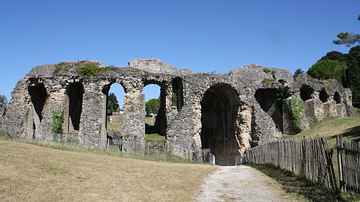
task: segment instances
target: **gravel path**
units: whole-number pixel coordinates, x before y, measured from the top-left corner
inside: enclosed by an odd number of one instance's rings
[[[205,180],[205,182],[202,186],[202,190],[196,200],[197,202],[224,201],[246,201],[269,202],[273,201],[275,202],[296,201],[296,199],[284,194],[284,191],[280,187],[278,183],[264,174],[249,166],[241,165],[239,166],[222,166]]]

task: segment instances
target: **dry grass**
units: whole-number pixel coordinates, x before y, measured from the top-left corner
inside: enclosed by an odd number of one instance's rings
[[[0,150],[2,151],[0,159],[0,201],[189,201],[193,199],[200,188],[200,186],[207,175],[218,168],[210,165],[182,164],[147,161],[91,152],[84,152],[68,151],[49,148],[23,143],[7,141],[0,141]]]
[[[121,134],[123,133],[123,124],[119,124],[107,122],[107,130],[108,132],[111,131],[110,129]],[[123,115],[119,114],[113,114],[115,115],[111,115],[110,117],[117,120],[118,122],[123,123]]]
[[[153,118],[151,117],[145,117],[145,123],[151,126],[155,125],[154,124],[153,121]]]

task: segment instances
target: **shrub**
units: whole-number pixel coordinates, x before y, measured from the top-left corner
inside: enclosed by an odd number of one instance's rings
[[[53,119],[52,128],[52,133],[57,134],[64,132],[62,130],[62,125],[64,118],[64,111],[53,111],[52,114],[52,121]]]
[[[83,66],[80,66],[76,71],[76,73],[79,73],[82,77],[87,78],[89,78],[93,76],[97,76],[100,71],[100,69],[96,64],[92,63],[87,63]]]
[[[346,71],[347,67],[346,63],[337,61],[338,60],[332,60],[326,59],[328,60],[321,60],[316,63],[311,67],[309,68],[307,72],[309,76],[322,80],[335,79],[342,85],[343,84],[345,79],[346,79]]]
[[[267,67],[265,67],[264,66],[263,71],[267,74],[271,72],[271,69]]]

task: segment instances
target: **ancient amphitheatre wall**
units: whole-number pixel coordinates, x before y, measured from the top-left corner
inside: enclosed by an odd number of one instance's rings
[[[75,133],[76,139],[81,143],[104,149],[107,140],[106,123],[106,106],[109,87],[114,83],[118,83],[123,86],[125,91],[124,106],[123,152],[145,153],[145,98],[142,91],[147,84],[158,84],[161,88],[161,97],[164,101],[161,118],[162,122],[159,132],[166,135],[167,146],[177,155],[192,155],[202,149],[209,147],[219,156],[223,157],[243,152],[245,148],[281,137],[282,133],[293,134],[295,130],[287,115],[286,108],[281,107],[277,100],[280,88],[286,89],[285,98],[288,103],[296,96],[304,101],[304,108],[301,112],[302,118],[301,130],[306,130],[309,123],[318,121],[325,117],[340,116],[354,116],[354,110],[351,104],[351,90],[342,88],[335,81],[319,81],[302,74],[295,82],[290,71],[285,69],[267,68],[257,65],[250,65],[233,69],[227,74],[193,73],[190,69],[173,67],[156,59],[135,59],[129,62],[129,67],[115,68],[107,68],[102,63],[95,61],[83,61],[72,63],[62,63],[54,65],[44,65],[33,68],[24,78],[20,79],[15,87],[3,121],[3,127],[11,136],[25,138],[46,138],[52,136],[52,111],[64,111],[63,132],[68,133]],[[95,76],[89,77],[76,73],[77,68],[90,64],[103,69]],[[177,94],[178,102],[175,108],[171,104],[172,94]]]

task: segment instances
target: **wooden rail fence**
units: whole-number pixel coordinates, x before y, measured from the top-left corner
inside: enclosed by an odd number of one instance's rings
[[[352,141],[351,142],[347,141],[342,142],[342,137],[338,135],[337,138],[337,149],[338,157],[339,175],[340,187],[343,191],[347,191],[354,192],[358,195],[360,194],[360,143]]]
[[[276,141],[268,142],[256,147],[245,150],[244,160],[245,162],[261,164],[270,163],[299,175],[303,175],[315,181],[325,184],[326,187],[337,190],[337,185],[335,179],[335,175],[332,162],[332,155],[329,150],[325,137],[318,137],[307,139],[284,139]]]

